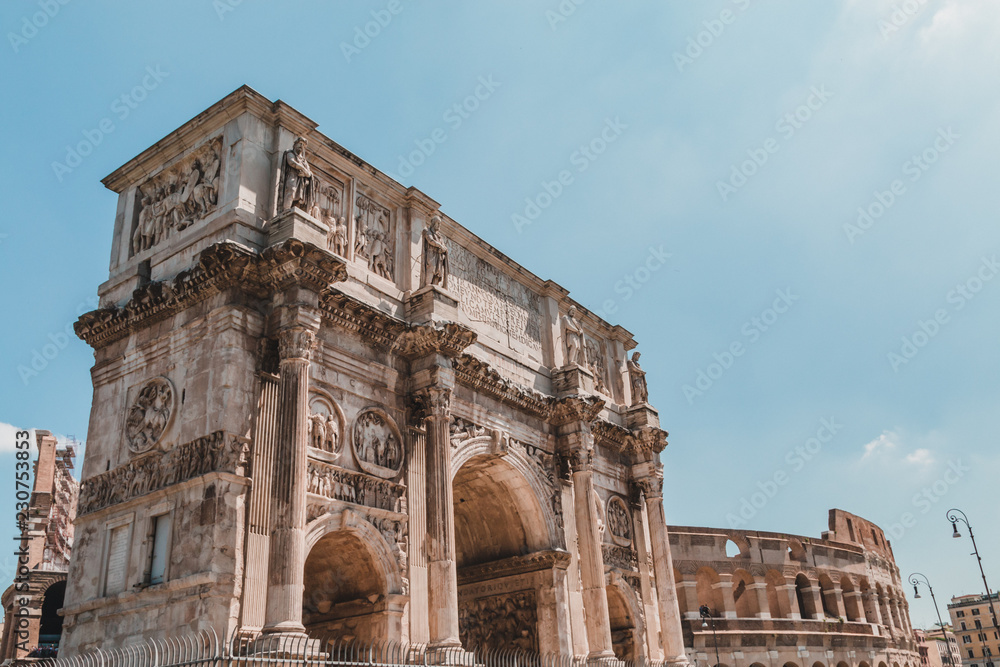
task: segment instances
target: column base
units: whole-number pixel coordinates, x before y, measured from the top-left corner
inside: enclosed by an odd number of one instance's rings
[[[429,644],[424,655],[424,664],[429,665],[434,665],[442,667],[457,666],[465,666],[477,664],[473,654],[462,647],[461,643],[453,644],[449,642],[441,644]]]
[[[621,663],[612,650],[605,650],[607,651],[594,652],[587,655],[587,665],[620,665]]]
[[[262,635],[254,641],[250,649],[251,655],[279,659],[292,659],[318,655],[321,648],[321,642],[308,636],[305,632],[285,631],[279,631],[270,628],[262,629]]]

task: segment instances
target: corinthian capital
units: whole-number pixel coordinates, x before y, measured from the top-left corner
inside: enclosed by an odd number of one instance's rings
[[[279,334],[279,357],[281,360],[292,359],[302,359],[309,360],[316,341],[315,333],[311,330],[303,327],[293,327],[281,331]]]
[[[657,468],[648,472],[646,475],[636,480],[636,484],[648,500],[653,499],[662,500],[664,479],[662,469]]]
[[[450,407],[451,389],[437,386],[431,386],[420,390],[415,393],[415,402],[419,409],[415,412],[426,418],[431,417],[439,417],[448,418]]]

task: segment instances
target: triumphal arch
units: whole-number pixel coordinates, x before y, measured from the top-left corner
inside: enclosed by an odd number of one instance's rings
[[[100,308],[79,318],[76,332],[95,349],[92,410],[65,611],[64,654],[212,628],[222,636],[238,629],[273,634],[382,638],[436,646],[505,647],[565,655],[685,660],[662,498],[661,452],[666,443],[630,333],[576,305],[567,290],[526,270],[445,215],[427,194],[401,185],[317,131],[315,123],[287,105],[242,87],[164,138],[103,180],[118,195],[109,280],[100,286]]]

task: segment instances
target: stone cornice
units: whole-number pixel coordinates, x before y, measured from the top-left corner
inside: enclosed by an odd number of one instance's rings
[[[260,256],[246,246],[230,241],[217,242],[200,253],[195,266],[178,274],[172,281],[153,282],[134,290],[132,298],[125,305],[102,308],[82,315],[74,325],[77,335],[96,349],[106,346],[129,335],[135,330],[149,326],[226,289],[236,287],[258,298],[297,282],[318,291],[346,278],[346,268],[343,262],[327,251],[293,239],[268,248]]]
[[[328,289],[321,296],[319,306],[324,319],[335,325],[358,334],[377,348],[386,349],[391,347],[406,327],[406,323],[382,312],[368,304],[335,289]]]
[[[602,441],[606,444],[612,445],[621,451],[625,451],[632,446],[633,434],[629,429],[612,423],[602,419],[598,419],[593,423],[592,428],[593,433],[598,440]]]
[[[432,354],[439,354],[452,358],[457,358],[471,345],[477,340],[477,334],[470,329],[460,324],[448,322],[438,326],[428,324],[416,325],[411,325],[399,335],[393,346],[393,351],[408,359],[413,359]]]
[[[560,425],[575,422],[584,422],[589,424],[595,420],[605,405],[604,400],[592,395],[575,395],[560,399],[554,403],[550,419],[553,424]]]
[[[264,119],[274,120],[279,102],[272,102],[248,86],[244,85],[199,114],[103,179],[102,183],[110,190],[121,193],[134,183],[141,181],[162,170],[165,165],[202,141],[209,133],[213,133],[231,120],[248,111]],[[298,112],[293,110],[303,126],[315,128],[316,124]]]
[[[662,429],[651,427],[644,427],[634,431],[628,446],[628,450],[640,453],[647,453],[658,454],[664,450],[667,445],[667,440],[668,432]]]
[[[458,573],[459,584],[473,583],[508,576],[552,569],[567,569],[571,562],[571,553],[561,550],[547,550],[508,558],[497,561],[461,568]]]
[[[503,377],[488,364],[468,354],[464,354],[454,362],[453,367],[457,381],[462,384],[492,397],[508,405],[532,415],[546,419],[551,415],[555,399],[527,389]]]

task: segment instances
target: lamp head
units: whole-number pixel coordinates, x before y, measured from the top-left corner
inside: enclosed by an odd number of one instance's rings
[[[918,588],[916,584],[914,584],[914,597],[915,599],[919,599],[922,597],[920,596]]]
[[[953,533],[952,537],[955,538],[959,538],[961,537],[961,533],[959,531],[957,527],[957,522],[956,520],[952,520],[953,529]]]

